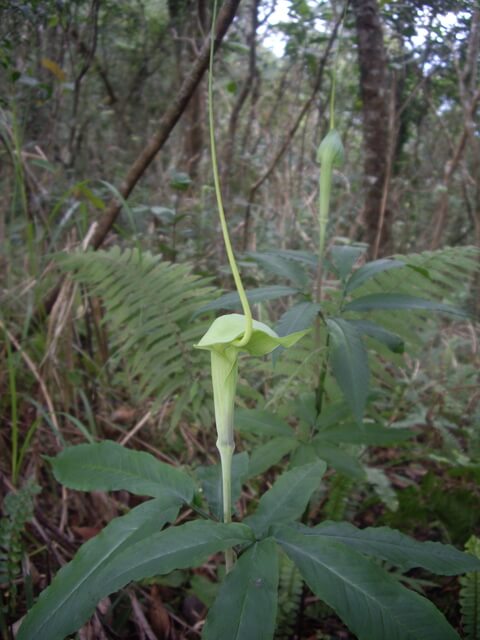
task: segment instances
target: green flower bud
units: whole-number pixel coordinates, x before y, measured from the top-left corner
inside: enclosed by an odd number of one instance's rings
[[[340,135],[337,130],[331,129],[322,141],[317,151],[317,161],[321,164],[327,164],[330,166],[339,167],[343,165],[345,157],[344,147]]]
[[[333,167],[341,166],[344,160],[344,148],[339,134],[335,129],[331,129],[320,145],[317,152],[317,161],[321,164],[320,173],[319,219],[319,255],[321,260],[325,249],[326,227],[328,222],[330,205],[330,197]]]

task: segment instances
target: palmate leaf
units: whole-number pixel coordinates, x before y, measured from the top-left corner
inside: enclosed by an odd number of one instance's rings
[[[209,611],[202,636],[203,640],[269,640],[273,638],[276,616],[279,573],[278,564],[278,554],[275,542],[269,538],[255,544],[242,554],[234,568],[225,578],[213,607]]]
[[[60,640],[64,638],[63,631],[67,626],[72,632],[84,623],[99,600],[122,588],[130,582],[168,573],[174,570],[198,565],[210,555],[238,544],[252,542],[252,533],[245,525],[194,521],[146,536],[138,536],[134,544],[129,543],[116,551],[111,561],[103,563],[99,557],[100,551],[108,555],[108,546],[115,546],[114,534],[122,532],[123,526],[114,520],[107,535],[101,539],[101,535],[82,547],[80,560],[73,560],[53,583],[55,598],[46,596],[31,610],[20,630],[19,639],[24,640]],[[75,610],[77,593],[59,608],[56,597],[62,602],[62,592],[69,594],[78,575],[82,577],[82,607],[76,615]],[[86,564],[93,558],[93,563],[102,564],[98,574],[94,573],[91,579],[91,591],[85,595],[83,581],[90,578]],[[157,527],[162,526],[162,517],[157,518]],[[135,528],[132,516],[129,528]],[[71,615],[71,623],[66,620]],[[93,544],[100,539],[101,543]]]
[[[397,580],[390,576],[376,564],[342,543],[332,539],[306,535],[287,526],[279,526],[274,529],[274,537],[297,566],[312,591],[334,609],[339,616],[360,640],[460,640],[458,635],[441,614],[428,600],[402,586]]]
[[[115,519],[98,535],[84,544],[70,563],[61,569],[49,587],[42,592],[38,602],[28,614],[21,627],[17,639],[22,640],[51,640],[62,639],[79,628],[93,613],[97,603],[105,596],[103,585],[105,577],[105,570],[109,563],[114,563],[120,554],[129,547],[147,538],[167,523],[176,519],[180,505],[178,499],[171,497],[151,500],[137,507],[126,515]]]
[[[212,299],[214,290],[209,285],[208,280],[192,275],[190,266],[162,262],[160,257],[136,250],[123,250],[115,247],[107,251],[61,254],[58,258],[59,265],[102,300],[105,320],[112,341],[113,363],[122,372],[115,375],[128,387],[135,379],[135,393],[142,399],[153,396],[157,406],[169,396],[191,386],[195,377],[202,376],[202,357],[191,348],[204,332],[206,326],[204,321],[192,322],[192,313]]]
[[[305,535],[326,537],[337,541],[365,554],[380,558],[398,567],[403,571],[407,571],[415,567],[421,567],[433,573],[444,575],[455,575],[469,571],[480,570],[480,561],[473,557],[458,550],[454,546],[433,542],[419,542],[396,530],[385,527],[369,527],[361,530],[346,522],[330,522],[326,521],[313,528],[302,527],[302,531]]]
[[[135,494],[156,497],[172,496],[181,502],[190,503],[195,489],[193,481],[189,476],[172,466],[159,461],[150,454],[128,449],[112,441],[105,441],[95,444],[84,444],[67,448],[56,457],[50,459],[56,479],[67,487],[83,491],[99,490],[104,491],[125,490]]]
[[[271,524],[292,521],[300,517],[307,506],[312,494],[319,486],[323,475],[326,469],[326,464],[322,461],[318,460],[314,463],[295,468],[282,474],[270,490],[263,494],[255,513],[244,520],[256,533],[260,535],[266,531]]]

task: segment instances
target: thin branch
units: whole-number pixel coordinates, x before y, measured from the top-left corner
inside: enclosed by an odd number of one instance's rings
[[[157,154],[167,141],[173,129],[183,113],[190,99],[201,80],[208,66],[209,60],[209,38],[204,43],[199,56],[185,80],[161,120],[157,132],[147,144],[131,166],[118,190],[123,199],[127,199]],[[122,203],[114,197],[98,221],[97,226],[91,240],[90,245],[95,250],[100,247],[114,224],[122,208]],[[215,51],[217,51],[227,31],[235,16],[240,0],[226,0],[223,5],[218,17],[215,32]],[[44,301],[40,311],[35,314],[36,321],[41,313],[49,314],[60,291],[61,283],[58,283]]]

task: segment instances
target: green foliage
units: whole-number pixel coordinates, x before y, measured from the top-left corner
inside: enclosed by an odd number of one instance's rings
[[[279,462],[288,454],[292,453],[292,466],[302,465],[319,458],[325,461],[336,470],[354,479],[365,479],[365,470],[354,454],[344,449],[341,445],[357,445],[364,444],[384,446],[402,442],[412,437],[413,431],[403,428],[389,428],[377,423],[366,422],[359,425],[352,421],[348,408],[344,403],[329,407],[333,420],[325,419],[326,411],[317,420],[314,406],[306,412],[301,402],[309,403],[304,396],[291,410],[292,415],[301,414],[300,427],[295,431],[281,418],[266,410],[242,409],[237,412],[235,424],[239,431],[246,434],[254,434],[260,437],[271,436],[270,440],[257,446],[251,454],[249,473],[250,477],[260,474]],[[304,426],[314,435],[305,443]],[[340,408],[341,412],[334,413]]]
[[[271,525],[281,522],[289,522],[301,517],[307,506],[312,494],[318,487],[321,479],[326,470],[326,464],[320,460],[311,464],[302,466],[282,474],[270,490],[263,495],[254,514],[246,518],[244,522],[254,530],[257,535],[265,535]]]
[[[476,571],[467,573],[459,579],[461,587],[460,592],[460,601],[462,616],[462,622],[465,633],[465,640],[479,640],[480,636],[480,571]],[[480,559],[480,539],[473,534],[466,543],[465,548],[467,552]]]
[[[200,357],[191,347],[205,333],[205,323],[192,321],[193,312],[210,298],[212,291],[206,280],[193,275],[189,266],[162,262],[160,258],[147,252],[128,249],[122,252],[117,246],[108,251],[91,252],[61,255],[58,259],[62,268],[71,272],[76,280],[89,288],[90,292],[102,299],[105,310],[105,322],[110,330],[116,350],[114,360],[127,370],[122,376],[127,386],[135,385],[135,393],[142,399],[155,397],[155,406],[177,393],[177,402],[181,403],[184,395],[189,400],[192,386],[196,380],[202,381]],[[202,387],[200,383],[197,390],[201,399]]]
[[[314,593],[332,607],[360,640],[415,640],[459,640],[459,636],[435,607],[421,596],[403,587],[377,565],[336,540],[320,540],[286,526],[276,528],[275,538],[298,567],[303,577]]]
[[[26,640],[32,638],[62,638],[75,631],[93,614],[97,603],[105,596],[104,585],[108,572],[108,567],[125,551],[137,543],[141,544],[168,522],[174,521],[181,503],[171,496],[166,498],[157,498],[132,509],[127,515],[115,519],[97,536],[84,544],[71,562],[60,570],[51,584],[41,595],[37,605],[31,610],[22,626],[18,637]]]
[[[359,529],[345,522],[337,523],[325,521],[315,527],[301,529],[304,534],[310,536],[325,536],[368,555],[382,559],[406,572],[415,567],[421,567],[433,573],[444,575],[455,575],[459,572],[466,572],[472,569],[477,563],[466,554],[459,551],[450,545],[441,544],[436,542],[418,542],[396,530],[385,527],[375,527]]]
[[[405,570],[416,565],[447,574],[480,567],[480,562],[452,548],[433,543],[419,543],[395,531],[374,528],[359,530],[345,523],[324,523],[312,529],[293,523],[302,515],[326,468],[325,463],[319,461],[295,468],[283,474],[261,498],[256,511],[241,524],[222,524],[207,520],[193,521],[159,530],[163,525],[174,520],[182,504],[193,499],[192,485],[186,476],[146,455],[128,451],[122,456],[116,444],[102,443],[68,449],[53,461],[55,473],[71,486],[89,490],[94,484],[105,490],[123,489],[163,496],[139,506],[127,515],[112,521],[100,535],[85,544],[71,562],[61,570],[28,614],[19,631],[18,640],[47,637],[51,640],[59,640],[78,628],[92,613],[96,602],[129,583],[200,564],[210,555],[237,546],[241,552],[239,561],[220,588],[205,628],[204,637],[211,639],[233,637],[244,640],[273,638],[275,624],[278,580],[278,553],[271,534],[293,561],[312,590],[336,611],[361,640],[452,638],[458,637],[441,615],[428,601],[405,588],[362,554],[388,560]],[[86,480],[86,461],[89,457],[92,461]]]
[[[76,630],[88,617],[97,601],[118,590],[133,580],[138,580],[156,575],[167,574],[176,569],[180,569],[202,563],[208,556],[237,544],[245,543],[252,539],[251,533],[245,525],[234,524],[228,525],[210,522],[190,522],[183,525],[152,533],[146,537],[138,539],[132,544],[125,547],[100,569],[98,581],[93,581],[95,601],[91,597],[89,591],[89,583],[84,579],[95,566],[89,563],[89,553],[85,552],[75,567],[75,572],[71,568],[66,576],[73,577],[75,584],[69,584],[76,592],[74,600],[63,604],[62,615],[57,618],[59,611],[59,598],[48,596],[55,589],[57,594],[63,591],[66,579],[59,573],[57,578],[45,592],[45,595],[31,611],[23,623],[18,636],[19,640],[43,637],[44,629],[48,629],[48,640],[60,640],[64,637],[67,624],[69,631]],[[78,609],[81,615],[75,616]],[[167,512],[169,518],[173,514]],[[81,601],[82,607],[77,607]]]
[[[279,587],[278,604],[276,640],[286,640],[291,637],[299,612],[301,601],[304,582],[298,569],[292,560],[283,552],[280,556]]]
[[[448,530],[450,538],[454,544],[462,545],[472,532],[480,526],[480,514],[478,508],[478,495],[475,489],[461,481],[454,483],[452,480],[455,474],[454,470],[446,475],[451,477],[446,488],[444,480],[434,473],[430,472],[423,478],[420,484],[407,487],[398,493],[399,507],[397,511],[385,514],[384,519],[385,523],[391,526],[413,531],[417,529],[435,526],[441,530]]]
[[[277,596],[279,576],[278,561],[278,552],[274,541],[267,538],[252,545],[239,559],[234,568],[227,576],[221,587],[216,600],[208,615],[202,635],[203,640],[222,640],[227,638],[233,640],[265,640],[273,637],[277,610]]]
[[[159,461],[148,453],[130,450],[112,441],[104,441],[97,444],[84,444],[68,448],[51,460],[54,473],[57,480],[70,488],[83,491],[96,490],[110,491],[119,490],[126,490],[134,494],[156,497],[172,496],[180,502],[189,503],[193,499],[194,485],[189,476],[172,466]]]
[[[353,486],[353,480],[349,477],[339,474],[337,474],[333,479],[329,488],[328,497],[324,507],[323,511],[327,520],[339,521],[344,518],[348,503],[349,496]]]
[[[196,475],[200,482],[202,490],[209,507],[210,512],[216,519],[220,520],[222,516],[223,495],[221,465],[215,464],[213,465],[200,467],[196,469]],[[249,467],[249,459],[246,451],[233,456],[232,465],[232,481],[231,483],[232,505],[240,498],[242,484],[248,475]]]
[[[442,300],[446,297],[457,299],[458,284],[469,280],[478,269],[478,248],[471,246],[464,247],[449,247],[435,251],[425,251],[421,253],[395,256],[395,261],[405,262],[406,268],[402,269],[396,268],[384,271],[363,282],[360,288],[355,290],[354,302],[361,296],[365,296],[396,293],[430,300]],[[416,307],[412,300],[413,307],[408,316],[408,324],[405,320],[406,316],[401,313],[389,313],[379,307],[375,310],[371,309],[372,318],[387,329],[405,338],[410,349],[418,342],[418,335],[423,335],[428,302],[422,310],[420,302]],[[440,305],[439,312],[453,313],[451,307],[444,308]],[[352,281],[360,269],[352,275]],[[396,304],[401,305],[402,297]]]
[[[359,529],[345,522],[323,522],[313,529],[293,524],[329,486],[329,495],[321,513],[334,520],[344,519],[349,492],[360,483],[370,482],[387,505],[395,505],[394,472],[365,466],[378,463],[368,446],[406,445],[413,430],[389,427],[393,419],[413,426],[413,413],[403,415],[404,405],[379,417],[379,406],[395,384],[392,363],[401,365],[426,325],[442,312],[463,317],[466,297],[456,289],[478,269],[478,250],[466,247],[384,259],[357,266],[367,246],[334,246],[323,261],[333,166],[344,152],[336,130],[322,144],[318,253],[289,249],[249,252],[245,260],[251,287],[247,297],[263,320],[275,318],[278,336],[314,328],[293,352],[276,347],[271,361],[243,373],[244,407],[258,400],[260,409],[237,412],[236,426],[253,450],[250,458],[245,451],[232,458],[233,499],[240,495],[242,484],[290,456],[290,467],[259,500],[256,510],[241,500],[249,515],[243,524],[227,526],[211,520],[220,517],[226,494],[218,464],[195,469],[204,495],[186,473],[110,442],[67,449],[51,462],[56,479],[79,490],[124,490],[154,498],[112,522],[61,570],[21,626],[19,638],[52,640],[73,632],[92,614],[96,602],[129,582],[179,569],[186,584],[188,568],[234,546],[239,560],[220,586],[209,590],[210,609],[203,635],[208,639],[267,640],[273,636],[278,589],[280,635],[292,635],[305,577],[313,592],[334,608],[361,640],[444,640],[458,637],[432,605],[399,584],[382,563],[392,563],[403,572],[415,566],[447,574],[480,566],[450,546],[418,542],[386,527]],[[42,297],[39,256],[57,247],[73,226],[81,238],[95,209],[105,209],[104,198],[82,184],[52,208],[55,193],[78,174],[102,166],[120,177],[130,159],[138,121],[149,130],[158,121],[149,96],[163,96],[154,109],[172,105],[172,90],[192,64],[192,51],[200,49],[210,2],[200,3],[196,13],[191,0],[86,3],[13,1],[0,22],[0,61],[7,81],[1,127],[12,172],[6,172],[4,202],[11,196],[11,211],[0,212],[0,235],[6,237],[6,279],[2,283],[16,308],[29,311],[20,331],[22,350],[9,359],[11,397],[10,417],[12,452],[16,454],[18,436],[29,420],[18,357],[30,354],[34,363],[42,361],[40,334],[27,344],[33,299]],[[208,279],[193,276],[188,266],[166,264],[139,247],[154,246],[167,256],[196,255],[195,268],[211,273],[210,260],[217,247],[207,198],[209,177],[197,166],[188,144],[198,138],[197,158],[202,150],[202,130],[191,123],[174,136],[146,185],[135,188],[130,226],[139,249],[60,256],[59,260],[87,292],[101,298],[113,353],[104,369],[136,402],[162,404],[173,428],[188,412],[207,429],[212,424],[205,358],[190,349],[205,331],[199,310],[237,309],[241,299],[232,292],[213,301]],[[255,25],[268,30],[268,3],[256,3],[257,17],[244,7],[223,53],[228,76],[222,78],[224,105],[235,109],[217,125],[228,128],[226,178],[233,224],[244,206],[238,194],[251,192],[244,224],[245,240],[295,246],[316,233],[302,191],[312,189],[317,177],[304,163],[325,124],[319,119],[314,133],[308,117],[298,122],[300,135],[290,128],[297,113],[320,98],[316,93],[334,58],[343,67],[337,82],[345,104],[351,103],[353,45],[332,56],[325,48],[329,36],[317,27],[338,19],[330,5],[299,0],[287,2],[292,20],[272,27],[287,37],[287,67],[259,45],[252,69],[235,55],[247,53],[244,34],[255,44]],[[425,69],[435,56],[443,71],[426,84],[418,81],[417,46],[397,77],[400,103],[409,95],[393,163],[401,194],[391,238],[405,246],[424,227],[415,219],[423,207],[428,221],[437,204],[431,188],[437,177],[424,171],[433,164],[440,177],[462,119],[453,86],[470,75],[462,69],[474,21],[466,3],[453,28],[441,26],[438,16],[454,7],[450,0],[426,8],[382,5],[383,16],[406,41],[415,35],[416,20],[428,25],[430,54],[425,50]],[[400,492],[398,514],[387,514],[400,527],[422,532],[437,530],[460,545],[478,524],[477,495],[470,478],[478,479],[475,433],[464,425],[463,404],[446,399],[438,417],[429,413],[433,434],[414,429],[435,472]],[[453,164],[450,199],[451,228],[467,238],[473,223],[475,171],[470,171],[471,139],[462,158],[461,199]],[[465,626],[478,637],[477,584],[467,575],[461,589],[466,598]],[[91,369],[71,372],[77,381],[84,374],[96,396],[88,408],[91,416],[109,407]],[[61,397],[41,366],[54,406],[79,422],[84,409]],[[345,234],[358,208],[346,199],[332,225]],[[95,351],[87,326],[77,325],[82,365]],[[35,429],[45,418],[37,399],[38,416],[12,466],[14,479]],[[264,133],[283,125],[288,118],[287,146],[277,148]],[[359,132],[349,127],[347,161],[358,164]],[[434,116],[452,133],[452,144],[443,144],[429,124]],[[9,537],[8,514],[0,526],[0,572],[10,564],[2,562],[4,532]],[[412,405],[411,379],[396,383]],[[401,37],[391,67],[403,66]],[[198,513],[205,520],[173,525],[182,506],[181,523]],[[416,176],[411,180],[403,170],[411,155]],[[31,41],[53,58],[43,59],[27,45]],[[193,115],[201,113],[203,96],[196,92]],[[415,139],[404,130],[407,124],[421,124]],[[442,394],[426,380],[425,389],[434,398]],[[422,85],[428,86],[429,104],[422,103]],[[458,74],[446,64],[448,57],[457,60]],[[326,463],[339,473],[323,478]],[[435,450],[439,433],[443,442],[442,457]],[[255,479],[243,497],[265,482]],[[429,131],[433,130],[435,154],[430,154]],[[266,409],[279,406],[283,420]],[[405,142],[412,153],[399,157]],[[31,282],[23,282],[25,262]],[[355,122],[356,105],[346,119]],[[210,513],[200,510],[203,497]],[[261,69],[262,87],[254,81]],[[260,268],[267,276],[256,283]],[[469,386],[477,377],[473,365]]]
[[[331,347],[329,353],[332,371],[357,421],[362,422],[369,389],[369,374],[367,354],[360,335],[356,328],[341,318],[334,318],[326,320],[331,341]]]
[[[0,521],[0,585],[9,587],[10,593],[10,605],[13,609],[15,604],[16,590],[15,582],[21,571],[21,563],[24,550],[22,539],[26,523],[33,517],[34,496],[40,492],[40,488],[34,481],[30,480],[20,489],[16,492],[11,492],[5,497],[3,507],[3,516]]]
[[[302,381],[306,382],[310,369],[309,359],[328,357],[332,374],[341,390],[356,420],[361,423],[370,389],[368,356],[375,349],[383,360],[386,354],[385,347],[395,356],[404,352],[407,340],[409,349],[418,339],[414,331],[421,328],[427,313],[452,315],[465,318],[469,315],[463,308],[443,303],[445,296],[452,295],[460,280],[470,277],[477,269],[478,251],[475,247],[459,247],[372,261],[354,270],[354,264],[365,249],[354,246],[334,246],[331,250],[331,262],[325,265],[325,269],[332,269],[341,281],[339,290],[331,292],[320,306],[311,301],[313,284],[306,284],[307,269],[311,269],[312,282],[316,258],[307,259],[293,251],[253,253],[248,254],[257,264],[276,277],[289,280],[289,286],[275,285],[250,290],[248,295],[252,301],[270,300],[269,289],[273,291],[272,297],[297,294],[300,299],[282,315],[276,326],[279,332],[304,329],[314,324],[319,313],[330,337],[328,354],[312,350],[306,339],[300,347],[287,354],[278,362],[275,355],[275,373],[295,378],[301,374]],[[228,294],[211,303],[210,308],[235,308],[240,303],[236,294]],[[381,376],[384,367],[373,366],[376,376]],[[406,315],[392,312],[408,312],[409,322],[404,322]]]

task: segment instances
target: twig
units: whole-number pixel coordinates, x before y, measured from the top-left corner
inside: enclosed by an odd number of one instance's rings
[[[130,167],[118,190],[123,200],[127,199],[144,173],[167,140],[184,111],[201,80],[208,66],[210,45],[208,37],[203,45],[200,53],[189,74],[185,79],[177,94],[171,102],[169,107],[160,121],[159,128]],[[123,205],[117,198],[113,198],[100,218],[89,245],[95,250],[99,248],[115,223]],[[217,51],[236,13],[240,0],[226,0],[223,4],[216,23],[214,47]],[[34,315],[34,324],[38,323],[39,319],[44,313],[49,314],[58,296],[61,285],[60,281],[48,295],[41,306]]]

